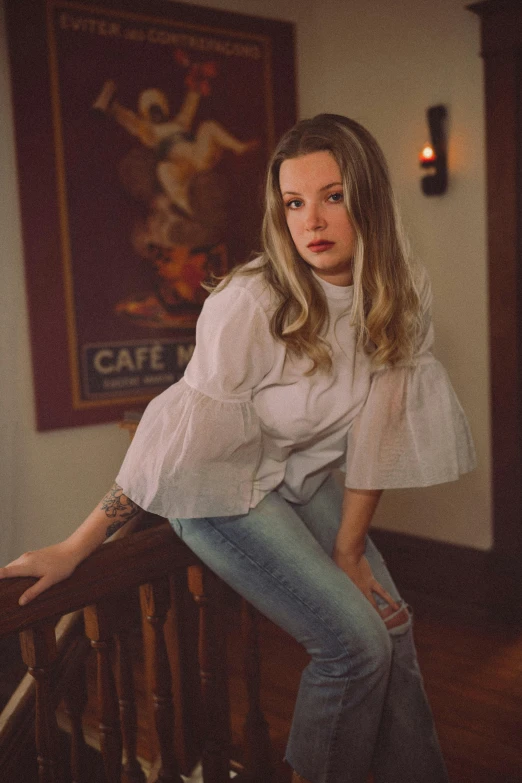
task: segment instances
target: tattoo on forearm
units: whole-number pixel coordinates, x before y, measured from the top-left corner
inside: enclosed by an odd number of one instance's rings
[[[101,507],[108,518],[115,520],[106,528],[106,537],[109,537],[122,527],[130,520],[140,513],[141,509],[129,498],[124,494],[122,488],[115,482],[110,490],[101,502]]]

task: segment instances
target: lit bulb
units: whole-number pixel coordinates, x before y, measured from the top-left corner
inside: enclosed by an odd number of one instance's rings
[[[419,157],[421,163],[425,165],[428,164],[433,164],[436,160],[436,155],[432,145],[428,143],[424,145]]]

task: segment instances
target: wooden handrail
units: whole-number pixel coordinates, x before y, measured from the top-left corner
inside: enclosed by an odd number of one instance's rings
[[[0,581],[0,638],[14,632],[18,632],[51,617],[58,617],[94,603],[107,596],[121,593],[128,589],[170,574],[174,571],[199,564],[199,560],[176,536],[167,522],[156,527],[138,532],[124,538],[106,543],[80,564],[69,578],[51,587],[26,606],[19,606],[18,601],[21,594],[37,580],[33,578],[20,577]]]
[[[25,606],[18,604],[19,596],[35,582],[35,578],[13,578],[0,581],[0,638],[16,632],[20,634],[23,659],[36,682],[36,735],[40,783],[58,783],[61,779],[61,764],[58,760],[58,729],[55,715],[56,699],[55,676],[60,668],[55,626],[60,617],[83,609],[86,635],[97,655],[100,738],[107,781],[120,781],[122,737],[126,742],[124,757],[143,776],[136,759],[136,724],[133,706],[129,700],[130,684],[121,676],[122,654],[126,623],[132,622],[132,600],[140,591],[144,624],[145,657],[151,664],[147,669],[160,746],[162,779],[181,782],[178,763],[171,749],[175,710],[169,682],[171,677],[163,627],[168,613],[171,630],[185,618],[190,624],[179,629],[184,638],[192,622],[184,607],[184,596],[195,599],[199,608],[199,659],[201,691],[196,684],[192,699],[201,700],[201,714],[205,716],[203,738],[199,739],[199,727],[193,722],[196,740],[194,748],[201,748],[204,778],[209,783],[223,783],[228,780],[230,739],[230,717],[226,681],[226,648],[223,621],[218,617],[223,603],[222,584],[174,533],[166,521],[124,537],[109,541],[83,561],[69,578],[53,586]],[[271,774],[268,728],[259,707],[259,660],[257,652],[250,649],[247,653],[250,707],[245,736],[247,744],[262,747],[262,754],[246,747],[245,754],[249,768],[245,779],[269,781]],[[80,770],[83,741],[81,722],[82,700],[72,694],[68,710],[75,724],[73,740],[73,765]],[[189,663],[198,667],[195,649],[190,660],[188,647],[174,651],[174,666]],[[118,678],[114,683],[109,645],[113,636],[116,641]],[[174,677],[179,688],[194,682],[191,675],[179,671]],[[252,647],[258,638],[251,628],[248,646]],[[255,613],[251,612],[250,623],[255,623]]]
[[[62,780],[62,763],[59,759],[55,689],[56,676],[59,672],[55,625],[59,617],[80,609],[84,611],[86,635],[97,654],[98,702],[101,747],[107,781],[119,781],[122,758],[122,728],[126,739],[125,775],[130,772],[129,759],[142,781],[144,776],[136,760],[136,724],[129,677],[122,678],[122,666],[130,667],[123,653],[126,629],[132,621],[132,594],[160,591],[163,603],[147,620],[155,626],[157,613],[162,627],[171,601],[169,585],[174,578],[186,577],[187,571],[203,567],[198,559],[175,535],[167,521],[123,538],[109,541],[81,563],[69,578],[50,588],[24,607],[19,605],[18,598],[35,580],[31,578],[14,578],[0,582],[0,637],[16,632],[20,634],[22,657],[35,681],[36,693],[36,737],[40,783],[57,783]],[[171,744],[174,712],[169,682],[171,675],[163,631],[158,628],[155,634],[155,650],[161,650],[161,656],[156,655],[152,693],[155,705],[165,717],[157,727],[163,766],[172,773],[167,779],[181,782]],[[76,686],[66,696],[71,696],[69,713],[74,717],[75,729],[72,764],[80,771],[84,743],[75,692]],[[118,689],[115,682],[109,650],[113,637],[117,647]],[[225,780],[225,775],[208,777],[210,783],[219,783]],[[230,720],[224,704],[221,722]]]

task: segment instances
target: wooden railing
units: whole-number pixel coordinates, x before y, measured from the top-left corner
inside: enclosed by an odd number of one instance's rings
[[[0,581],[0,637],[19,632],[23,659],[35,684],[34,730],[39,783],[86,783],[86,747],[82,718],[86,702],[85,659],[89,647],[95,650],[97,674],[99,741],[106,783],[143,783],[146,779],[180,783],[197,756],[201,755],[204,783],[226,783],[232,766],[239,774],[237,780],[268,782],[271,776],[269,734],[259,703],[259,659],[255,612],[245,604],[243,611],[243,633],[249,710],[245,722],[244,767],[231,761],[230,709],[227,685],[226,624],[223,619],[223,585],[174,534],[167,522],[105,544],[77,567],[71,577],[49,589],[24,608],[18,605],[18,598],[34,580],[25,577]],[[148,778],[137,756],[137,723],[129,635],[142,622],[146,677],[149,690],[150,724],[154,728],[157,762]],[[9,716],[0,716],[0,774],[13,782],[16,778],[8,772],[13,748],[19,733],[11,704]],[[56,715],[57,703],[62,702],[69,720],[70,759],[64,759]]]

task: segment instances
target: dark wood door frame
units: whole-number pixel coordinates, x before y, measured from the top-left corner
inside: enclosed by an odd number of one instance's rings
[[[487,552],[385,531],[374,530],[374,536],[403,590],[419,598],[472,607],[489,615],[522,618],[522,207],[522,0],[485,0],[466,7],[481,18],[481,54],[484,60],[486,116],[487,180],[487,208],[491,391],[493,526],[494,543],[492,550]]]
[[[495,551],[504,555],[520,555],[522,551],[522,455],[521,400],[522,378],[522,297],[520,252],[521,246],[521,137],[522,127],[520,85],[520,65],[522,54],[522,6],[519,0],[488,1],[473,4],[468,8],[481,17],[481,53],[484,60],[486,111],[487,187],[491,395],[494,540]]]

